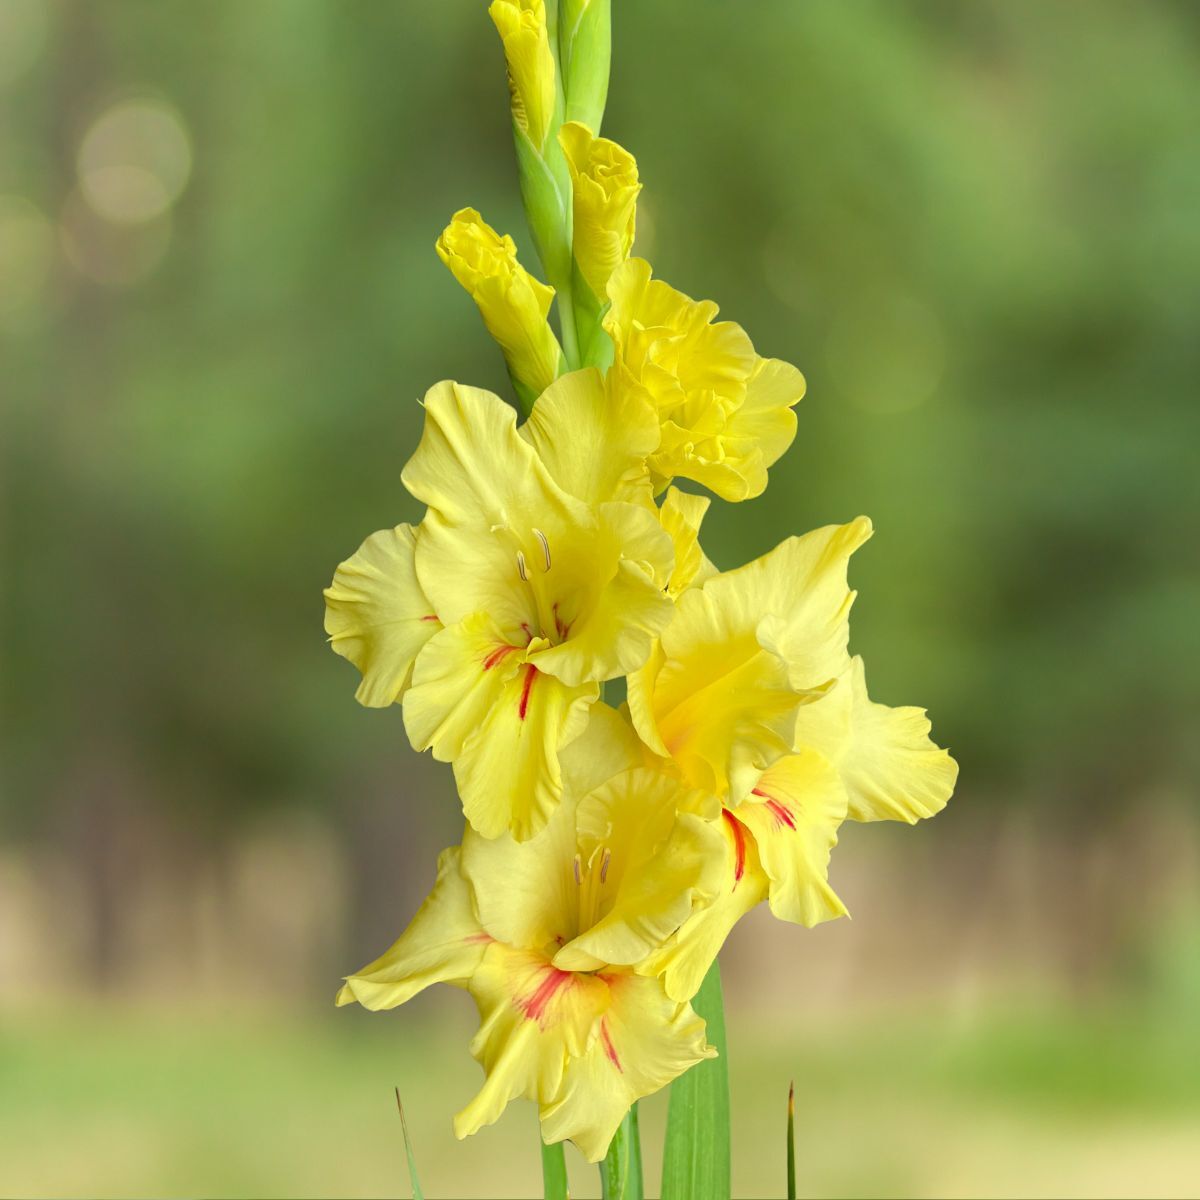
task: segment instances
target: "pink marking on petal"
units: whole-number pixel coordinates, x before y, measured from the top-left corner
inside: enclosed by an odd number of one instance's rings
[[[786,804],[756,787],[751,793],[765,800],[765,806],[772,814],[778,827],[785,825],[792,830],[796,830],[796,825],[793,812]]]
[[[487,932],[482,931],[469,935],[463,939],[465,943],[474,944],[486,944],[491,943],[494,939]]]
[[[538,668],[533,664],[527,664],[525,677],[522,692],[519,703],[519,717],[522,721],[526,719],[530,696],[534,680],[538,674]]]
[[[722,815],[728,823],[734,843],[735,860],[734,865],[734,889],[743,877],[745,869],[746,850],[745,841],[745,832],[740,822],[726,809],[722,809]]]
[[[623,1073],[623,1068],[616,1050],[613,1044],[607,1023],[607,1018],[602,1018],[600,1026],[600,1034],[606,1055],[619,1072]]]
[[[518,648],[508,644],[501,644],[489,653],[483,661],[483,668],[485,671],[493,668],[509,654],[515,651]]]
[[[420,620],[424,622],[438,622],[439,618],[435,613],[421,616]]]
[[[517,998],[516,1003],[528,1020],[535,1020],[543,1026],[547,1007],[556,994],[573,980],[572,974],[548,966],[546,976],[530,996]]]
[[[526,646],[532,641],[533,637],[532,629],[528,623],[522,622],[520,626],[526,636]]]

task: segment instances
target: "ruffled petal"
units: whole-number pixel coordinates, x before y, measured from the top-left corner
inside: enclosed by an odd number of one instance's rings
[[[694,908],[708,901],[722,884],[723,851],[722,837],[712,823],[679,808],[690,807],[678,780],[655,770],[636,768],[615,777],[579,802],[576,817],[579,860],[578,899],[581,933],[559,950],[553,961],[559,968],[588,971],[610,964],[635,964],[654,950],[689,917]]]
[[[386,953],[348,978],[336,997],[338,1006],[356,1002],[371,1010],[389,1009],[398,1006],[429,985],[442,982],[464,987],[482,960],[489,939],[475,915],[468,886],[461,873],[459,847],[444,850],[438,859],[438,875],[434,888],[404,933]]]
[[[546,1104],[559,1094],[567,1061],[584,1053],[597,1020],[609,1005],[609,988],[597,977],[556,971],[541,954],[491,943],[468,985],[480,1013],[481,1025],[470,1047],[488,1076],[478,1095],[454,1118],[455,1135],[460,1139],[497,1120],[511,1099],[522,1096]]]
[[[634,672],[647,660],[654,640],[671,618],[673,605],[662,589],[674,565],[671,541],[652,511],[632,504],[614,502],[599,506],[596,536],[590,543],[563,545],[552,567],[570,582],[556,585],[566,593],[586,597],[586,603],[573,611],[555,610],[555,617],[563,640],[529,655],[539,668],[570,684],[588,680],[602,681]]]
[[[417,580],[413,555],[418,533],[410,525],[405,524],[377,532],[366,539],[355,555],[338,566],[331,586],[323,591],[326,602],[325,627],[334,651],[358,667],[363,677],[355,697],[367,707],[385,707],[397,701],[409,684],[414,660],[425,643],[443,626]]]
[[[517,433],[514,409],[489,392],[444,381],[430,390],[425,399],[425,424],[421,442],[401,475],[406,488],[429,507],[415,554],[417,576],[444,624],[451,625],[474,613],[485,612],[505,631],[519,631],[524,623],[534,629],[538,616],[534,595],[522,579],[520,559],[531,565],[542,560],[541,538],[558,546],[577,540],[577,531],[592,524],[587,507],[558,488],[533,448]]]
[[[506,682],[492,707],[465,741],[453,761],[455,778],[465,814],[472,827],[485,837],[497,837],[508,831],[519,842],[539,834],[560,801],[564,787],[558,753],[585,729],[589,707],[598,699],[599,685],[586,682],[572,687],[541,671],[529,660]]]
[[[849,798],[848,816],[857,821],[896,820],[911,824],[942,811],[954,790],[959,766],[947,751],[936,746],[929,737],[931,727],[924,710],[913,707],[890,707],[871,701],[867,693],[862,658],[855,658],[845,678],[837,685],[848,705],[847,735],[832,757],[840,772]],[[802,717],[797,726],[797,738],[805,737],[810,725]]]
[[[637,965],[637,974],[661,977],[667,994],[677,1001],[688,1001],[696,994],[708,970],[737,921],[767,896],[768,881],[760,863],[754,841],[746,828],[726,809],[717,827],[725,837],[722,888],[710,903],[698,909],[664,945]]]
[[[563,375],[541,394],[521,432],[537,453],[556,483],[567,493],[592,505],[618,499],[649,503],[650,483],[644,460],[658,446],[659,432],[657,417],[648,401],[630,390],[610,393],[599,370],[591,368]]]
[[[649,705],[658,737],[690,785],[736,801],[748,792],[764,769],[790,751],[796,711],[808,699],[791,688],[785,663],[755,640],[754,627],[732,590],[709,591],[725,577],[717,576],[701,589],[688,590],[678,598],[674,618],[661,639],[663,663],[654,680]],[[630,705],[646,743],[657,749],[644,732],[645,680],[639,679],[630,687]]]
[[[846,914],[846,909],[826,881],[830,854],[837,841],[837,829],[846,816],[847,798],[837,771],[821,754],[809,751],[774,764],[763,776],[747,801],[737,806],[733,814],[752,833],[762,867],[769,880],[769,906],[776,917],[809,927]]]
[[[709,498],[683,492],[671,485],[667,490],[660,509],[660,522],[672,540],[675,554],[675,566],[666,587],[669,595],[676,596],[688,587],[701,585],[718,572],[705,555],[699,543],[699,532],[702,521],[711,503]]]
[[[611,996],[608,1008],[600,1018],[584,1055],[568,1060],[558,1095],[540,1108],[542,1135],[547,1144],[571,1139],[590,1163],[602,1159],[621,1120],[634,1102],[661,1089],[699,1061],[716,1056],[716,1050],[707,1044],[704,1021],[686,1003],[678,1004],[666,995],[659,980],[611,971],[603,975]]]

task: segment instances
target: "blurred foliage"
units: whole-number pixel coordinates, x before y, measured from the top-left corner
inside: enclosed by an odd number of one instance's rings
[[[666,279],[746,325],[761,352],[797,362],[810,379],[797,442],[760,501],[713,509],[706,545],[723,567],[760,553],[788,533],[869,512],[879,533],[855,563],[855,641],[881,700],[929,705],[937,734],[963,761],[963,792],[973,802],[1045,801],[1088,813],[1179,789],[1195,771],[1199,510],[1195,500],[1200,283],[1200,8],[1171,2],[995,0],[762,0],[750,5],[617,4],[609,132],[637,153],[646,187],[640,247]],[[327,0],[185,3],[179,0],[5,0],[10,27],[37,41],[26,68],[0,73],[0,195],[31,203],[59,241],[72,238],[80,138],[112,102],[130,94],[157,97],[177,110],[192,151],[191,181],[153,230],[166,252],[137,282],[97,282],[59,252],[17,298],[0,270],[2,364],[4,824],[32,835],[59,832],[106,794],[113,813],[143,797],[204,837],[220,838],[244,813],[275,803],[315,804],[342,822],[355,799],[409,792],[435,846],[457,828],[446,771],[414,768],[398,715],[357,709],[352,670],[322,646],[320,587],[368,532],[417,515],[398,478],[420,430],[419,395],[445,376],[506,391],[503,366],[431,245],[451,212],[470,203],[529,250],[515,185],[501,54],[480,2],[339,5]],[[152,257],[135,228],[109,255]]]

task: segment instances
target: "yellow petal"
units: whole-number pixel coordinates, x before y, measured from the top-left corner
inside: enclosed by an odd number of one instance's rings
[[[416,573],[443,623],[450,625],[476,612],[487,612],[510,636],[539,619],[534,595],[521,579],[518,555],[527,563],[526,574],[534,574],[543,557],[538,530],[555,549],[573,540],[592,523],[587,508],[557,487],[533,448],[517,433],[515,411],[492,393],[444,381],[430,390],[425,399],[425,424],[421,443],[402,473],[408,491],[429,506],[416,550]]]
[[[929,739],[930,725],[923,709],[912,707],[889,707],[871,701],[867,694],[862,659],[857,657],[830,696],[799,716],[796,731],[797,744],[813,745],[833,760],[840,773],[849,798],[849,816],[857,821],[898,820],[911,824],[940,812],[950,798],[957,780],[958,766],[953,758]]]
[[[567,634],[561,642],[529,655],[539,668],[572,685],[586,679],[602,681],[635,671],[647,660],[653,641],[671,619],[672,603],[661,589],[673,566],[673,545],[652,511],[633,504],[614,502],[598,506],[594,534],[578,543],[563,542],[554,561],[562,593],[579,599],[558,609],[555,619]]]
[[[474,829],[486,837],[498,837],[508,831],[519,842],[539,834],[558,805],[564,789],[559,754],[586,727],[588,710],[599,696],[598,684],[586,682],[571,687],[537,669],[533,662],[527,662],[505,684],[494,706],[467,738],[454,762],[454,774],[466,817]]]
[[[578,798],[596,789],[613,777],[644,762],[644,752],[636,733],[624,715],[607,704],[598,703],[589,710],[589,722],[583,734],[566,747],[561,757],[565,794]]]
[[[425,647],[414,665],[412,684],[403,701],[405,727],[416,750],[431,749],[438,761],[451,761],[461,753],[464,743],[499,702],[507,686],[521,671],[525,649],[506,642],[497,626],[486,614],[480,613],[441,630]]]
[[[847,584],[848,557],[872,535],[870,520],[861,517],[843,526],[827,526],[802,536],[789,538],[763,557],[739,569],[714,577],[702,589],[727,610],[731,626],[742,629],[754,622],[758,641],[786,662],[792,686],[798,690],[825,688],[848,667],[849,613],[854,597]]]
[[[811,751],[781,760],[768,769],[748,799],[732,811],[753,836],[760,861],[769,881],[769,904],[775,917],[807,926],[844,915],[847,910],[826,881],[830,854],[837,841],[837,830],[846,815],[847,797],[836,770],[821,754]]]
[[[538,950],[563,944],[572,934],[576,917],[577,889],[572,869],[576,846],[575,803],[570,795],[566,795],[543,829],[535,836],[521,843],[506,837],[487,839],[469,828],[464,835],[462,849],[462,873],[473,889],[480,926],[496,940],[517,949]]]
[[[699,586],[718,572],[705,555],[699,544],[699,529],[711,502],[709,498],[683,492],[671,485],[667,490],[660,508],[660,521],[672,540],[675,553],[675,566],[667,585],[668,593],[674,597],[690,586]]]
[[[580,867],[580,934],[558,951],[553,963],[562,969],[590,971],[609,964],[635,964],[656,948],[689,917],[693,909],[713,897],[722,882],[723,846],[719,832],[710,822],[678,810],[682,789],[678,780],[646,768],[634,768],[615,777],[579,802],[576,818]]]
[[[724,577],[718,575],[701,589],[687,591],[678,598],[674,618],[661,639],[663,665],[653,681],[650,705],[659,739],[691,786],[740,800],[767,766],[790,751],[796,711],[806,698],[790,687],[786,665],[774,654],[759,645],[741,597],[729,588],[712,591]],[[631,711],[636,715],[643,709],[642,680],[630,688]]]
[[[554,56],[550,46],[544,0],[493,0],[488,11],[502,39],[508,68],[513,120],[528,137],[538,151],[542,150],[554,114],[556,85]]]
[[[439,855],[437,880],[430,894],[404,933],[385,954],[349,977],[337,996],[338,1006],[356,1002],[375,1010],[395,1008],[432,983],[445,982],[464,987],[481,961],[489,940],[475,916],[468,887],[460,871],[460,850],[455,846]]]
[[[497,1120],[510,1100],[522,1096],[547,1104],[559,1093],[567,1060],[584,1053],[592,1028],[609,1003],[609,988],[599,978],[556,971],[541,954],[491,943],[468,985],[481,1017],[480,1028],[472,1042],[471,1051],[488,1075],[478,1095],[454,1118],[455,1136],[462,1138]]]
[[[766,480],[766,469],[774,464],[790,446],[795,437],[797,422],[793,408],[803,397],[807,386],[804,377],[797,368],[781,360],[758,358],[748,379],[745,402],[730,418],[727,433],[732,454],[744,448],[743,453],[758,452],[763,470],[763,488]],[[752,496],[761,494],[761,490],[751,492]]]
[[[444,630],[431,640],[416,662],[412,685],[404,700],[404,719],[410,739],[417,750],[431,749],[435,758],[454,764],[455,778],[468,822],[487,838],[509,831],[520,841],[537,834],[562,796],[562,776],[557,753],[586,726],[586,709],[597,699],[599,688],[592,682],[570,687],[539,671],[528,656],[544,643],[538,640],[525,647],[508,644],[487,615],[480,613]]]
[[[572,181],[573,211],[573,253],[582,275],[596,297],[605,300],[608,281],[613,271],[628,258],[635,237],[636,201],[641,188],[636,161],[630,153],[611,140],[595,136],[584,124],[572,121],[563,125],[558,136],[566,158]]]
[[[688,1001],[696,994],[708,970],[737,921],[767,896],[768,883],[753,840],[747,829],[726,809],[716,826],[722,834],[725,846],[722,862],[722,888],[710,903],[698,909],[663,946],[638,964],[636,970],[640,975],[661,977],[667,994],[676,1001]]]
[[[500,236],[474,209],[465,208],[456,213],[435,244],[438,256],[476,303],[487,329],[504,354],[512,380],[523,397],[531,402],[556,378],[563,352],[546,318],[555,291],[530,275],[518,261],[515,244],[510,236]]]
[[[732,322],[714,322],[718,306],[708,301],[698,302],[651,277],[649,265],[639,259],[630,259],[614,270],[607,286],[612,305],[603,323],[614,342],[613,388],[643,393],[655,408],[662,428],[659,449],[647,460],[653,476],[664,485],[675,475],[695,480],[726,500],[737,501],[759,495],[766,486],[768,466],[779,458],[794,436],[795,421],[790,409],[803,395],[803,377],[786,363],[759,358],[744,331]]]
[[[599,370],[591,368],[562,376],[540,395],[522,431],[558,485],[567,493],[592,505],[614,500],[646,501],[650,485],[644,459],[658,446],[658,424],[653,410],[644,398],[629,392],[609,394]]]
[[[666,995],[659,980],[612,972],[603,975],[610,992],[609,1007],[597,1021],[594,1034],[582,1056],[568,1060],[557,1096],[540,1107],[542,1135],[547,1144],[572,1139],[587,1160],[595,1163],[604,1157],[616,1129],[633,1102],[656,1092],[699,1061],[716,1056],[716,1050],[706,1042],[704,1021],[686,1004],[676,1003]]]
[[[352,557],[338,566],[331,586],[324,591],[326,602],[325,627],[334,651],[356,665],[363,676],[355,697],[366,707],[384,707],[397,701],[408,686],[415,657],[431,636],[442,626],[418,582],[414,565],[415,530],[407,524],[372,534]]]

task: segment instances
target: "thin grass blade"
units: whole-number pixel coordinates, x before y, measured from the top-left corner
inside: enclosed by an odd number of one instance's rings
[[[410,1138],[405,1115],[398,1087],[394,1089],[401,1122],[411,1188],[413,1200],[424,1200]]]
[[[787,1200],[796,1200],[796,1173],[795,1150],[794,1117],[794,1081],[790,1081],[787,1108]]]
[[[708,1041],[717,1048],[719,1057],[694,1065],[671,1086],[662,1178],[662,1200],[729,1200],[731,1191],[730,1110],[726,1037],[719,967],[715,960],[693,1002],[694,1010],[706,1020]]]

